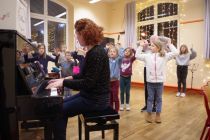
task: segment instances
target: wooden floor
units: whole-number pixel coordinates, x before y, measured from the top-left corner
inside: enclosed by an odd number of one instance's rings
[[[120,118],[119,122],[120,126],[119,131],[119,139],[122,140],[198,140],[201,134],[202,129],[207,116],[206,115],[204,106],[203,102],[203,98],[201,95],[197,94],[193,91],[188,91],[186,98],[177,97],[175,96],[176,92],[175,90],[165,90],[163,96],[163,108],[161,116],[162,118],[162,123],[160,124],[153,123],[151,124],[145,122],[144,117],[145,114],[140,112],[140,108],[144,106],[144,95],[143,89],[137,88],[132,88],[131,93],[131,111],[120,111]],[[41,127],[40,129],[28,130],[20,130],[20,140],[38,140],[43,139],[43,130]],[[69,118],[67,133],[67,140],[78,140],[78,132],[77,117]],[[90,137],[91,140],[101,140],[101,132],[91,132]],[[105,136],[105,140],[112,140],[113,136],[112,131],[106,131]]]

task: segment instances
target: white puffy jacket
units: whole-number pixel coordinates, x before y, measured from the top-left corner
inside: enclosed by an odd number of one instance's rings
[[[171,44],[169,47],[171,51],[167,53],[166,53],[164,57],[160,57],[159,53],[148,53],[146,54],[142,53],[142,49],[141,47],[137,48],[136,55],[136,59],[139,60],[143,61],[145,62],[146,70],[147,82],[153,83],[164,82],[165,80],[165,75],[166,65],[168,61],[172,59],[178,55],[178,50]]]

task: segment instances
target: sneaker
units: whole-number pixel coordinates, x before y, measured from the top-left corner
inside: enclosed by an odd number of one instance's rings
[[[147,110],[147,106],[144,106],[141,110],[141,112],[145,112]]]
[[[187,95],[185,93],[180,93],[182,94],[179,96],[184,97]]]
[[[120,111],[123,111],[124,109],[124,104],[121,104],[120,107]]]
[[[180,92],[177,92],[176,97],[178,97],[182,94]]]
[[[130,111],[130,105],[128,104],[126,104],[126,111]]]

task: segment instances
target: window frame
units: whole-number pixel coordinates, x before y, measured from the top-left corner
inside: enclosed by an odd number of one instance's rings
[[[154,24],[154,34],[157,35],[158,35],[158,23],[161,23],[169,21],[177,20],[177,46],[179,46],[180,42],[180,37],[179,39],[180,33],[180,10],[181,4],[179,2],[173,1],[174,2],[162,1],[161,2],[155,1],[157,2],[150,3],[144,2],[146,3],[140,3],[137,7],[136,14],[136,18],[138,19],[138,13],[147,8],[151,6],[154,6],[154,19],[145,21],[138,22],[138,20],[137,21],[136,26],[136,30],[138,33],[138,27],[147,25]],[[170,3],[177,4],[178,11],[177,15],[175,15],[164,17],[158,18],[158,4],[160,4],[161,3]],[[141,36],[136,37],[138,38]]]
[[[69,29],[68,22],[68,10],[67,6],[66,6],[62,3],[57,0],[50,0],[50,1],[55,3],[61,6],[66,9],[66,19],[62,18],[54,17],[48,15],[48,0],[44,0],[44,14],[42,14],[34,13],[30,12],[30,18],[39,19],[44,21],[44,43],[46,46],[46,50],[48,53],[48,44],[49,46],[48,41],[48,21],[59,22],[57,23],[62,23],[66,24],[66,42],[65,42],[67,46],[69,44],[68,37],[69,39],[68,27]]]

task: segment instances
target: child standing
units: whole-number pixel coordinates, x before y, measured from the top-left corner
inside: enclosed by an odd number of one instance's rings
[[[69,76],[73,76],[74,72],[73,74],[73,66],[76,65],[76,64],[71,54],[71,52],[67,51],[65,53],[65,57],[66,61],[61,62],[63,63],[58,63],[59,66],[61,66],[61,76],[64,78]],[[71,89],[64,87],[64,97],[72,96],[71,95]]]
[[[146,75],[147,71],[146,69],[146,65],[144,65],[144,85],[145,101],[145,105],[141,110],[141,112],[143,112],[147,110],[147,101],[148,97],[147,82]],[[149,53],[151,53],[151,51],[148,41],[143,39],[142,41],[141,39],[138,46],[141,46],[142,48],[142,52],[146,54]],[[153,43],[157,38],[158,40],[158,36],[156,35],[152,35],[150,38],[150,43]],[[154,97],[153,107],[152,112],[156,112],[156,98]]]
[[[112,45],[110,45],[108,49],[109,62],[110,70],[110,104],[118,113],[119,109],[119,96],[118,98],[119,91],[119,87],[120,71],[120,66],[122,57],[119,55],[117,47],[116,47]]]
[[[28,53],[29,53],[28,50],[24,49],[23,52],[24,50],[24,58],[26,63],[31,62],[39,61],[39,62],[45,73],[46,75],[48,72],[48,62],[51,61],[57,63],[59,58],[59,55],[56,51],[56,58],[54,58],[46,54],[46,48],[44,44],[40,43],[39,43],[37,47],[38,49],[38,53],[37,55],[33,55],[33,58],[29,58]]]
[[[194,48],[189,49],[191,50],[191,53],[189,53],[188,48],[184,43],[183,45],[181,45],[179,54],[176,58],[177,70],[178,88],[178,91],[176,95],[177,97],[182,96],[180,97],[185,97],[186,95],[186,80],[188,72],[188,69],[189,61],[193,59],[197,56],[196,52],[192,49]],[[181,91],[181,83],[183,85],[182,94]]]
[[[85,58],[85,57],[87,50],[84,48],[78,48],[73,52],[71,53],[73,58],[76,60],[78,60],[79,64],[79,67],[77,64],[74,68],[74,71],[78,71],[77,72],[78,75],[82,70]]]
[[[124,110],[124,93],[126,96],[126,110],[129,111],[130,109],[130,87],[131,81],[132,69],[132,65],[133,63],[136,58],[135,57],[135,50],[129,47],[124,49],[124,55],[122,59],[120,70],[120,90],[121,104],[120,109],[121,111]]]
[[[152,117],[152,110],[154,98],[156,95],[156,103],[157,103],[155,123],[161,123],[161,119],[160,116],[162,109],[162,97],[163,87],[163,83],[165,79],[165,68],[167,61],[168,61],[174,58],[178,53],[177,49],[171,44],[171,40],[169,39],[167,44],[171,51],[171,52],[166,53],[164,49],[165,46],[163,44],[159,39],[156,39],[151,45],[151,51],[152,53],[145,54],[141,54],[142,48],[138,48],[136,55],[137,59],[145,62],[145,63],[147,70],[146,77],[147,75],[147,87],[148,91],[147,108],[147,112],[145,120],[150,123],[153,122]]]

